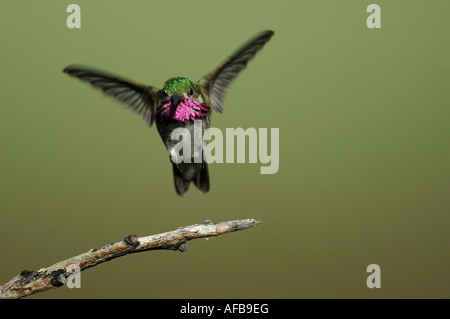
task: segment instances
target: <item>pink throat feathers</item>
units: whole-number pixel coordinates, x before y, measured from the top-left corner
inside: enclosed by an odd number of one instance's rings
[[[185,123],[190,120],[196,120],[201,119],[207,116],[209,111],[210,111],[210,107],[206,104],[201,104],[194,100],[188,99],[183,99],[178,105],[173,117],[174,120],[179,121]],[[166,104],[161,107],[160,111],[160,115],[163,117],[169,118],[171,115],[172,104],[170,100]]]

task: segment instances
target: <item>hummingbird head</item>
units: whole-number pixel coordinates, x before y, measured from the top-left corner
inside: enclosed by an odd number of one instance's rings
[[[160,94],[162,95],[157,113],[157,121],[164,119],[169,119],[182,122],[186,122],[190,120],[200,119],[206,117],[210,110],[209,105],[204,100],[198,83],[194,83],[187,78],[181,77],[174,77],[167,80],[164,84]]]
[[[172,107],[176,107],[184,99],[192,99],[194,95],[194,83],[187,78],[181,77],[174,77],[169,79],[164,83],[163,87],[164,93],[168,99],[171,103]]]

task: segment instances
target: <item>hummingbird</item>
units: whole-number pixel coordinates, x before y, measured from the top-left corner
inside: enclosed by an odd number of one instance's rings
[[[195,82],[188,78],[179,76],[170,78],[164,83],[161,89],[133,81],[126,78],[88,67],[73,65],[64,68],[63,72],[78,78],[83,81],[90,82],[94,87],[99,88],[107,95],[111,96],[142,117],[149,128],[155,123],[160,136],[169,153],[169,159],[175,146],[179,141],[171,140],[171,134],[174,129],[181,128],[187,128],[191,134],[193,146],[195,122],[201,121],[202,133],[210,127],[212,111],[223,113],[224,109],[224,97],[230,84],[247,65],[247,64],[255,55],[270,39],[274,35],[273,31],[267,30],[259,34],[217,65],[211,71]],[[209,192],[210,186],[208,167],[204,157],[201,163],[196,163],[192,160],[176,163],[171,160],[175,190],[178,195],[185,196],[192,181],[201,193],[205,194]]]

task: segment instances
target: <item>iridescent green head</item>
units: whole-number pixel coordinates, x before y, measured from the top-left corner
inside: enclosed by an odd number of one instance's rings
[[[186,92],[190,91],[192,87],[192,83],[189,79],[182,77],[174,77],[169,79],[164,83],[163,88],[163,90],[167,93],[165,94],[174,95],[181,95]]]

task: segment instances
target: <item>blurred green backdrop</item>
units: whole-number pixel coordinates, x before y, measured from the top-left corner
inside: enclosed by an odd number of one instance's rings
[[[75,1],[81,8],[81,30],[66,28],[66,6],[74,1],[1,1],[0,17],[1,65],[1,142],[0,283],[5,283],[24,269],[36,269],[121,239],[129,234],[152,235],[210,219],[215,222],[245,218],[259,219],[263,223],[253,229],[216,238],[190,242],[186,253],[159,251],[126,256],[82,272],[80,289],[58,288],[32,298],[389,298],[450,297],[449,282],[449,192],[450,8],[449,1],[377,1],[381,8],[382,29],[370,30],[366,25],[368,1],[101,1]],[[176,196],[167,154],[155,128],[149,129],[141,119],[98,91],[62,73],[64,66],[76,63],[89,65],[160,87],[172,75],[198,79],[252,36],[264,29],[274,29],[276,34],[233,84],[225,100],[225,114],[213,116],[213,126],[223,129],[230,127],[280,128],[280,169],[276,175],[259,175],[260,164],[211,164],[211,193],[203,197],[194,187],[184,199]],[[366,288],[366,267],[373,263],[381,266],[381,289]]]

